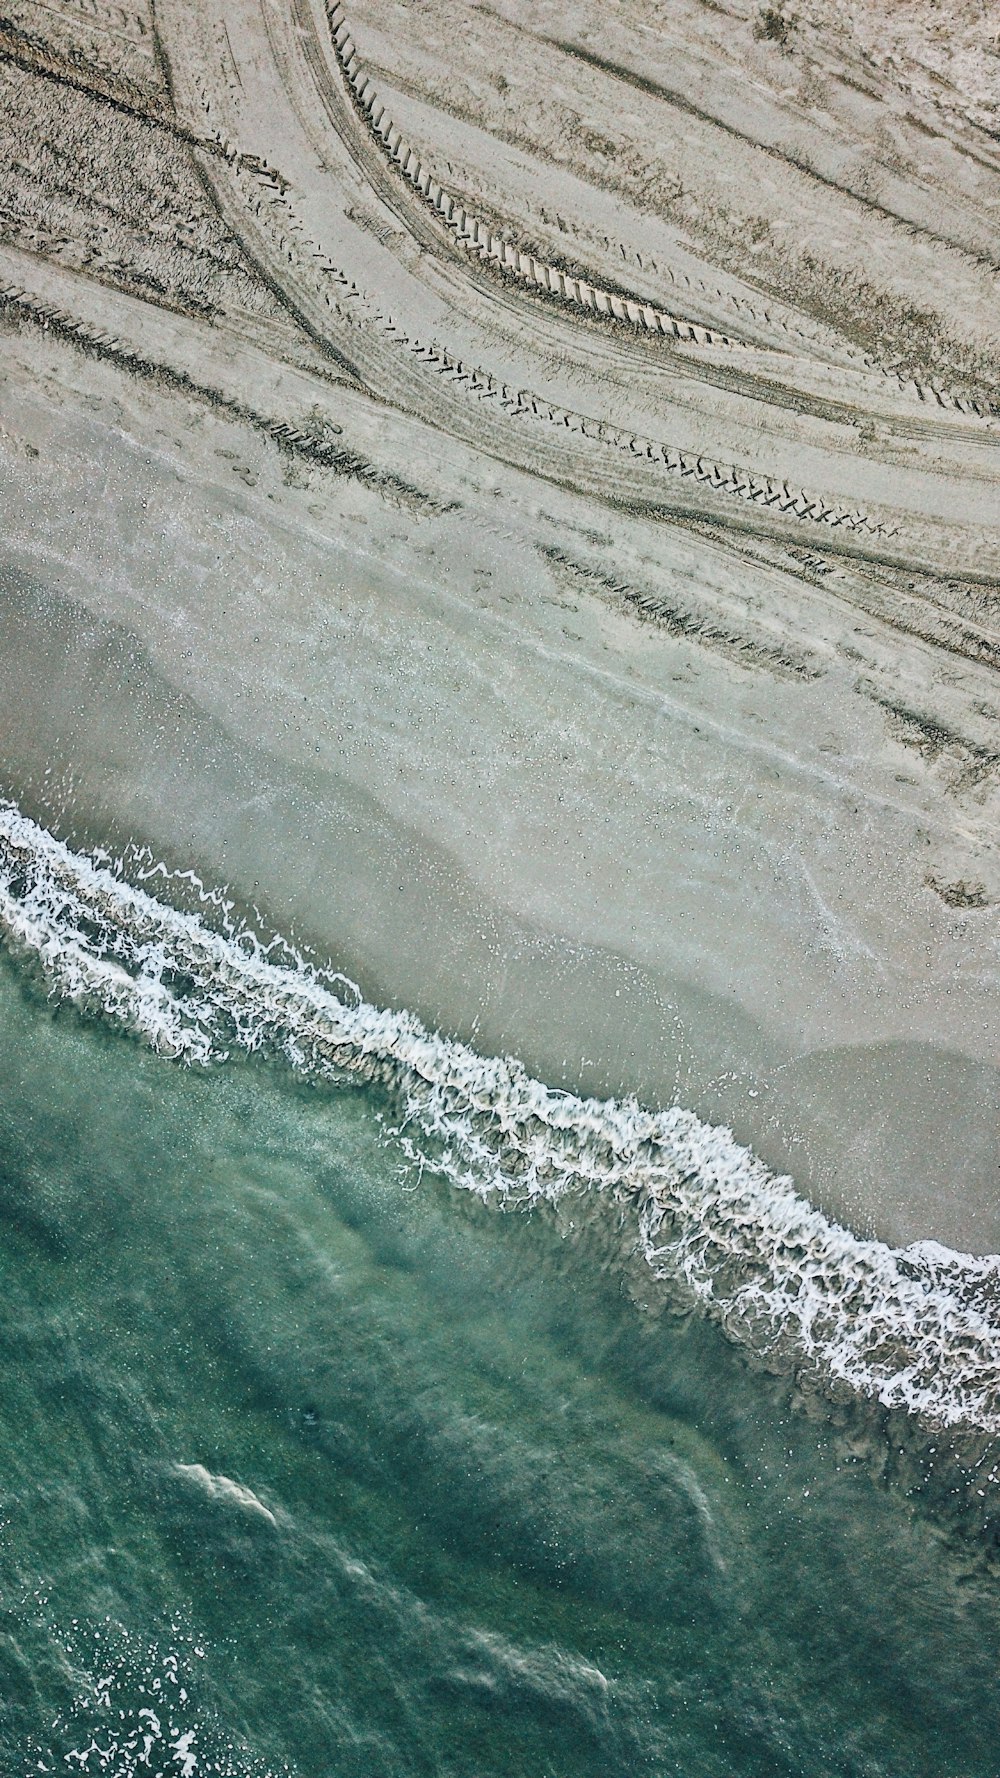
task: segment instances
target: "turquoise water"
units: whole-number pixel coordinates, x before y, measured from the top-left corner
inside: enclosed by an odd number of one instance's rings
[[[287,1067],[243,1060],[201,1070],[164,1060],[118,1030],[48,1002],[34,977],[7,961],[0,968],[0,1207],[3,1217],[0,1770],[134,1773],[455,1774],[567,1778],[643,1772],[724,1778],[745,1774],[997,1775],[1000,1587],[973,1524],[955,1521],[898,1456],[895,1419],[762,1373],[702,1315],[677,1313],[623,1258],[617,1206],[571,1198],[527,1212],[486,1205],[407,1163],[377,1089],[308,1086]]]

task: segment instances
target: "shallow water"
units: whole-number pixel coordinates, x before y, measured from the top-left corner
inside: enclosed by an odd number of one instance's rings
[[[377,1089],[309,1087],[284,1068],[242,1061],[199,1072],[162,1059],[123,1034],[47,1001],[35,982],[7,961],[0,970],[0,1097],[4,1362],[0,1766],[3,1771],[358,1774],[777,1774],[996,1774],[998,1589],[970,1527],[883,1474],[885,1425],[791,1395],[787,1379],[758,1373],[708,1320],[656,1309],[622,1258],[616,1206],[573,1203],[503,1213],[407,1165]]]

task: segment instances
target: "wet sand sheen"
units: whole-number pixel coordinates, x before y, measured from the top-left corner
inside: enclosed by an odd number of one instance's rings
[[[0,804],[0,929],[16,955],[40,972],[52,996],[109,1019],[167,1057],[203,1067],[243,1054],[265,1054],[316,1083],[357,1081],[388,1090],[403,1154],[473,1197],[529,1208],[609,1202],[620,1207],[625,1252],[650,1268],[645,1294],[701,1308],[757,1361],[817,1377],[821,1388],[854,1393],[911,1416],[915,1427],[985,1439],[1000,1434],[1000,1343],[991,1313],[1000,1280],[1000,1256],[977,1259],[925,1240],[899,1250],[855,1237],[803,1200],[788,1177],[775,1177],[724,1128],[708,1125],[680,1106],[648,1111],[633,1098],[599,1100],[548,1089],[513,1058],[490,1058],[422,1026],[411,1013],[373,1007],[348,978],[317,974],[282,936],[249,931],[190,871],[183,874],[196,907],[185,913],[150,895],[143,883],[171,886],[161,862],[134,861],[139,885],[123,880],[121,862],[73,852],[12,806]]]

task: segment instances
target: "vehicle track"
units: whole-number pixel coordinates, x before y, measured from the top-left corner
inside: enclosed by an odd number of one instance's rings
[[[358,317],[351,313],[352,304],[388,338],[447,384],[480,402],[490,402],[511,418],[529,418],[664,468],[669,475],[691,479],[714,494],[728,496],[799,520],[846,528],[860,535],[883,539],[897,535],[896,529],[872,521],[863,511],[848,509],[781,481],[674,446],[551,401],[531,389],[512,386],[482,367],[469,365],[438,342],[429,342],[402,329],[375,298],[362,291],[295,223],[291,205],[267,175],[257,175],[261,196],[247,200],[252,213],[264,224],[278,212],[273,238],[282,258],[306,276],[322,278],[321,299],[329,311],[352,326]]]
[[[457,291],[431,279],[434,301],[420,298],[412,316],[407,313],[406,279],[426,280],[429,261],[406,257],[390,310],[381,283],[366,291],[359,268],[379,259],[337,263],[297,220],[286,175],[275,167],[278,113],[262,111],[259,94],[250,109],[218,124],[225,152],[192,151],[216,203],[271,287],[317,342],[380,401],[416,416],[514,467],[633,510],[679,521],[711,518],[737,533],[776,537],[822,524],[835,555],[866,555],[896,566],[938,549],[918,506],[914,534],[900,537],[900,503],[883,477],[879,512],[857,505],[857,491],[838,501],[797,485],[783,460],[777,475],[753,466],[753,458],[718,450],[730,439],[712,420],[712,449],[699,449],[697,436],[673,443],[642,412],[602,418],[561,386],[553,395],[521,382],[518,354],[499,371],[464,340],[459,350],[447,337],[447,313],[456,308]],[[297,114],[309,113],[314,214],[333,218],[358,188],[354,144],[362,134],[354,127],[346,81],[337,80],[340,123],[334,148],[335,115],[320,116],[301,31],[264,8],[263,32],[278,28],[285,34],[284,60],[272,46],[267,91]],[[169,18],[172,45],[182,55],[191,96],[191,71],[212,66],[191,33],[191,15],[171,0],[161,0],[156,12]],[[237,71],[223,64],[222,104],[243,103]],[[249,5],[245,24],[264,55],[269,54],[260,22]],[[617,366],[617,400],[626,392],[632,349]],[[383,148],[376,154],[389,182],[400,173]],[[620,352],[613,330],[607,337],[611,363]],[[648,406],[658,387],[650,381],[641,398]],[[746,443],[747,424],[738,420],[739,448]],[[317,4],[313,36],[327,17]],[[553,330],[544,348],[558,351],[558,334]]]
[[[319,20],[305,0],[293,0],[292,18],[297,56],[309,73],[342,150],[348,154],[376,198],[386,204],[419,248],[430,249],[435,263],[445,267],[439,245],[446,235],[441,216],[427,204],[425,194],[401,177],[398,162],[387,153],[348,80],[335,77],[332,52],[324,56],[318,33]],[[782,410],[853,426],[867,406],[802,389],[777,373],[782,360],[780,351],[764,347],[778,361],[771,372],[743,348],[704,354],[700,347],[709,330],[701,330],[696,340],[670,339],[663,346],[683,356],[683,374],[741,396],[754,396]],[[231,164],[262,169],[283,197],[289,181],[263,158],[239,152],[235,139],[239,130],[233,118],[219,118],[198,74],[188,77],[216,143],[224,146]],[[597,323],[608,322],[607,340],[641,337],[643,331],[611,311],[604,317],[553,294],[550,278],[535,275],[530,286],[555,317],[569,309]],[[287,45],[269,12],[264,21],[273,58],[291,98],[303,76],[290,65]],[[316,107],[302,100],[296,107],[301,125],[308,132],[321,161],[325,154],[323,133],[316,130]],[[481,239],[486,227],[467,220],[464,233],[472,259],[494,271]],[[933,436],[933,421],[906,421],[906,436]],[[421,206],[397,204],[396,188],[412,189]],[[930,391],[910,385],[908,391],[922,406],[932,399]],[[240,101],[234,68],[228,94],[238,116]],[[287,240],[278,243],[285,264],[294,262]],[[899,416],[889,412],[879,416],[890,428],[899,425]],[[366,120],[363,132],[349,127],[356,112]],[[500,292],[505,280],[489,278],[486,287]],[[511,325],[518,327],[518,308],[509,306]],[[460,284],[446,300],[464,300]],[[226,220],[239,233],[239,221],[229,212]],[[983,442],[978,433],[969,432],[968,442]],[[662,361],[680,369],[680,358]],[[897,390],[902,387],[901,378],[889,379]],[[621,307],[625,299],[605,293]],[[386,242],[391,238],[375,228],[374,233]],[[348,211],[365,227],[361,213]],[[301,304],[293,309],[301,320]],[[935,411],[945,404],[936,398]]]
[[[354,108],[384,157],[449,232],[458,247],[496,270],[505,278],[546,297],[555,298],[603,319],[629,324],[637,331],[703,346],[721,346],[738,352],[750,343],[684,319],[641,298],[612,293],[522,250],[466,208],[435,176],[393,122],[359,56],[346,19],[343,0],[323,0],[331,39]],[[994,412],[991,406],[973,397],[954,395],[935,382],[903,378],[895,370],[855,351],[852,355],[912,401],[983,417]],[[622,79],[631,78],[629,72],[573,45],[560,42],[554,46]],[[634,83],[673,102],[676,96],[636,75]],[[795,333],[806,343],[807,335],[766,313],[767,326]],[[912,234],[924,231],[887,211],[891,221]],[[709,124],[716,120],[685,102],[685,108]],[[965,251],[941,236],[939,244],[972,259]],[[849,189],[827,179],[826,183],[850,197]],[[748,318],[759,319],[747,304]],[[723,122],[719,127],[739,135]]]
[[[526,253],[470,212],[439,182],[396,127],[361,62],[347,24],[341,0],[326,0],[326,15],[333,45],[355,108],[383,153],[451,234],[458,247],[497,269],[505,277],[605,319],[628,323],[634,328],[695,344],[738,349],[747,343],[690,321],[640,299],[612,293]]]
[[[876,621],[950,654],[995,670],[1000,664],[1000,641],[995,630],[943,608],[931,594],[907,590],[891,557],[869,550],[861,557],[830,540],[825,558],[791,543],[794,532],[782,534],[724,521],[722,513],[678,508],[661,516],[717,542],[721,547],[812,581],[841,603],[854,606]],[[339,426],[263,409],[179,368],[170,356],[158,359],[117,332],[99,327],[19,283],[0,283],[0,311],[7,311],[137,375],[184,390],[271,440],[283,453],[367,485],[393,503],[427,513],[444,511],[451,505],[339,441]],[[717,618],[678,606],[677,601],[577,563],[563,548],[547,546],[542,550],[555,564],[597,581],[620,598],[636,617],[708,647],[731,651],[744,662],[805,679],[815,677],[808,660],[732,630]],[[721,467],[683,453],[676,456],[676,474],[701,487],[719,477]],[[437,366],[443,376],[471,383],[471,373],[441,352]],[[554,420],[532,408],[526,391],[513,392],[512,414]],[[641,441],[606,437],[603,442],[634,450]],[[982,587],[995,591],[997,582],[982,576]],[[483,398],[484,390],[477,377],[474,392]],[[796,561],[775,559],[774,549]]]

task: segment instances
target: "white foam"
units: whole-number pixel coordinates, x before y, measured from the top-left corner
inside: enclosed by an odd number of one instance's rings
[[[413,1015],[369,1006],[345,977],[322,974],[286,946],[264,946],[247,930],[214,930],[199,914],[179,911],[125,880],[119,865],[75,853],[10,805],[0,803],[0,926],[12,948],[35,957],[54,993],[115,1019],[163,1054],[200,1065],[224,1058],[234,1050],[282,1054],[292,1066],[323,1078],[357,1077],[384,1082],[401,1096],[403,1145],[426,1156],[457,1188],[526,1203],[594,1189],[634,1208],[642,1247],[653,1273],[681,1287],[736,1338],[760,1352],[777,1347],[888,1407],[908,1409],[935,1424],[1000,1432],[1000,1256],[972,1257],[926,1241],[901,1249],[855,1236],[800,1198],[789,1178],[774,1176],[725,1129],[707,1125],[680,1107],[651,1112],[632,1100],[598,1101],[550,1091],[512,1058],[487,1058],[427,1031]],[[205,894],[218,916],[225,904]]]
[[[97,1624],[75,1618],[67,1628],[52,1625],[50,1634],[77,1686],[69,1706],[49,1724],[50,1739],[44,1747],[32,1740],[20,1771],[41,1773],[72,1772],[118,1778],[256,1778],[291,1778],[284,1761],[278,1770],[259,1761],[245,1744],[235,1744],[210,1706],[196,1709],[184,1679],[203,1690],[193,1665],[207,1654],[176,1621],[170,1626],[177,1643],[164,1651],[158,1643],[137,1637],[108,1617]]]
[[[178,1477],[191,1484],[207,1496],[210,1501],[233,1506],[243,1511],[261,1516],[273,1526],[277,1525],[276,1516],[250,1488],[224,1475],[211,1472],[201,1464],[183,1464],[178,1462],[173,1465],[173,1471]]]

